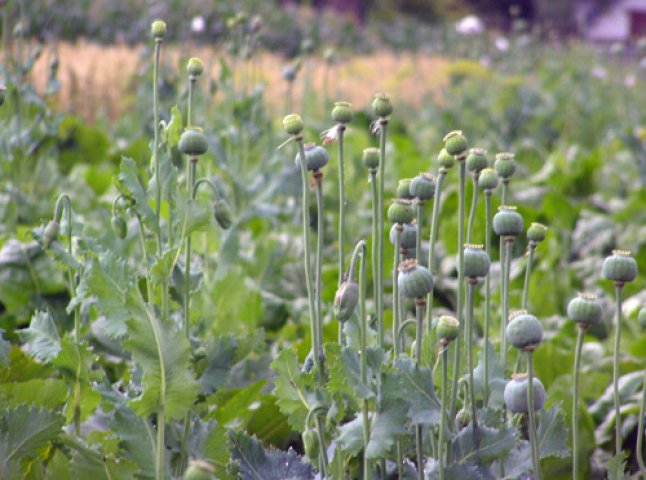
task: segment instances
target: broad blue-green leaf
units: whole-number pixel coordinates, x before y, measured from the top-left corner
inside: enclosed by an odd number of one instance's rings
[[[131,158],[123,157],[121,162],[120,169],[118,176],[118,183],[120,191],[127,197],[134,200],[134,209],[141,218],[145,226],[152,231],[156,231],[157,227],[157,221],[156,216],[148,202],[148,198],[145,190],[138,176],[136,163]]]
[[[336,440],[341,449],[350,455],[355,456],[364,448],[363,429],[363,413],[358,413],[353,420],[338,427],[339,434]]]
[[[150,269],[150,277],[153,284],[158,285],[170,277],[173,268],[175,264],[175,261],[178,255],[178,250],[174,248],[168,249],[159,257],[156,257]]]
[[[231,451],[233,460],[239,464],[240,476],[246,480],[306,480],[314,478],[314,471],[311,465],[303,460],[292,450],[287,451],[273,450],[265,451],[258,440],[241,432],[230,431],[229,436],[229,447]]]
[[[477,465],[473,463],[463,464],[453,463],[445,467],[444,474],[444,478],[447,480],[487,480],[492,477],[489,475],[483,475]],[[428,459],[427,462],[432,461],[433,463],[427,469],[427,474],[425,477],[426,480],[434,480],[439,479],[439,467],[433,458],[433,460]]]
[[[62,415],[46,410],[41,410],[25,405],[21,405],[14,409],[5,409],[2,413],[2,418],[0,424],[0,478],[19,478],[20,460],[35,456],[41,448],[46,447],[49,443],[57,438],[60,433],[65,421]]]
[[[360,355],[349,347],[343,348],[335,343],[327,343],[325,347],[327,366],[329,373],[329,377],[328,388],[331,393],[339,393],[350,398],[368,399],[374,396],[369,384],[363,382],[361,375],[361,362]]]
[[[472,425],[469,425],[460,431],[456,436],[451,447],[452,448],[453,458],[457,463],[466,464],[480,461],[487,464],[497,459],[504,458],[512,448],[516,445],[517,439],[517,432],[510,428],[506,428],[499,430],[483,426],[479,426],[477,431],[478,437],[478,443],[475,442]]]
[[[89,446],[81,439],[65,434],[63,438],[64,443],[70,447],[74,452],[72,456],[71,469],[73,478],[99,480],[110,480],[119,479],[127,480],[141,477],[134,476],[138,473],[137,465],[133,462],[124,458],[116,458],[114,455]]]
[[[377,404],[377,411],[372,419],[370,431],[370,440],[366,448],[366,455],[370,458],[374,458],[383,457],[393,445],[399,436],[406,432],[406,414],[409,407],[407,403],[403,401],[401,385],[401,381],[397,372],[390,371],[385,373],[382,379],[382,392]]]
[[[29,354],[34,357],[47,363],[57,356],[61,349],[60,338],[53,317],[49,312],[37,311],[33,316],[29,328],[21,331],[20,333],[27,346]]]
[[[563,458],[569,456],[569,450],[567,446],[567,441],[568,429],[565,424],[563,413],[556,406],[541,412],[538,419],[539,424],[537,432],[537,438],[539,449],[540,457],[545,458],[550,456],[554,456]]]
[[[488,380],[488,406],[495,408],[500,408],[503,404],[503,393],[506,385],[506,381],[504,377],[502,368],[498,360],[498,356],[495,351],[492,345],[488,343]],[[478,399],[483,400],[484,398],[485,373],[484,368],[484,345],[480,352],[478,364],[473,370],[474,380],[474,387],[476,391]]]
[[[399,357],[395,362],[395,367],[400,374],[401,386],[403,390],[403,397],[409,406],[407,414],[413,424],[439,424],[440,418],[441,406],[440,401],[435,392],[433,381],[433,374],[431,369],[424,367],[418,369],[411,359],[407,357]]]
[[[110,426],[115,435],[119,438],[120,455],[136,464],[139,470],[138,477],[147,478],[155,478],[155,464],[156,434],[153,428],[146,419],[136,415],[133,411],[126,407],[120,407],[115,410]]]

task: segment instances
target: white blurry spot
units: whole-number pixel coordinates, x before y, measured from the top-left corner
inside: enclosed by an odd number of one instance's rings
[[[195,16],[191,21],[191,31],[194,33],[202,33],[205,31],[206,25],[204,17],[200,16]]]
[[[261,402],[259,401],[253,401],[248,407],[248,409],[254,411],[261,407]]]
[[[607,77],[607,73],[605,69],[600,66],[596,66],[592,68],[591,72],[593,76],[599,79],[604,79]]]
[[[504,37],[499,37],[495,39],[495,45],[496,47],[499,51],[504,52],[508,51],[510,47],[510,43],[508,39]]]
[[[624,82],[624,84],[626,87],[631,88],[635,86],[636,82],[636,78],[634,74],[629,74],[625,77]]]
[[[474,15],[470,15],[463,18],[458,22],[456,24],[456,31],[461,34],[466,36],[481,34],[484,30],[484,24],[481,19]]]
[[[638,66],[639,66],[640,69],[645,70],[646,70],[646,57],[643,57],[639,62]]]

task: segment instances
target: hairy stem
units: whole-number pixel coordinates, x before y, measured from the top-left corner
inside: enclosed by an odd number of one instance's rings
[[[162,186],[160,176],[160,167],[158,155],[159,147],[159,117],[158,94],[159,70],[160,56],[162,40],[158,38],[155,39],[153,73],[153,111],[154,133],[152,159],[156,186],[155,197],[156,202],[155,206],[156,210],[157,228],[156,234],[157,244],[157,252],[160,256],[162,251],[161,226],[161,206]]]
[[[579,392],[580,366],[581,354],[585,332],[585,327],[581,324],[579,324],[575,353],[574,366],[573,402],[572,407],[572,447],[573,451],[572,460],[572,476],[573,480],[579,480],[579,437],[578,422]]]

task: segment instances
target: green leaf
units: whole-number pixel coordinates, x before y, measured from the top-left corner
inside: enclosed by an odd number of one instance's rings
[[[53,317],[49,312],[37,311],[33,316],[29,328],[19,332],[26,344],[30,355],[42,361],[48,362],[57,356],[61,349],[60,339]]]
[[[469,425],[460,431],[456,436],[451,447],[454,460],[459,463],[465,464],[480,461],[487,464],[494,460],[503,458],[515,447],[517,440],[517,434],[515,430],[510,428],[504,428],[499,430],[483,426],[479,426],[477,432],[478,436],[478,443],[475,442],[472,425]]]
[[[113,417],[110,423],[110,427],[119,439],[120,455],[136,464],[139,470],[138,477],[151,478],[155,478],[155,462],[156,440],[155,433],[152,427],[147,420],[137,415],[129,408],[122,406],[116,409]]]
[[[137,466],[131,461],[121,458],[117,458],[113,455],[95,448],[89,446],[81,439],[65,434],[62,440],[74,451],[71,464],[72,478],[78,478],[98,480],[108,480],[121,479],[126,480],[138,478],[134,476],[139,472]]]
[[[569,456],[569,450],[567,446],[567,434],[568,430],[565,424],[564,416],[558,407],[553,407],[548,410],[541,411],[539,418],[539,427],[537,431],[537,439],[539,447],[540,458],[542,459],[547,457],[554,456],[563,458]]]
[[[488,406],[494,408],[501,408],[503,404],[503,397],[504,389],[507,383],[504,377],[503,370],[497,358],[499,358],[491,344],[487,344],[489,364],[488,367],[488,377],[487,381],[489,391]],[[480,351],[478,365],[473,369],[474,381],[474,387],[476,391],[476,395],[478,399],[483,400],[484,396],[485,374],[484,369],[484,347]]]
[[[154,285],[159,285],[170,277],[172,271],[178,254],[178,250],[174,248],[163,251],[162,257],[156,257],[150,269],[150,279]]]
[[[214,413],[215,418],[219,424],[228,429],[235,428],[241,428],[246,429],[248,423],[255,413],[255,409],[259,404],[258,399],[266,382],[262,380],[241,389],[233,390],[228,390],[220,396],[227,398],[225,399],[218,398],[220,395],[216,395],[216,400],[217,408]]]
[[[306,417],[316,399],[314,394],[315,386],[314,372],[307,373],[300,370],[296,351],[292,349],[283,349],[272,363],[272,368],[276,373],[274,394],[281,412],[287,416],[288,422],[295,430],[300,431],[304,430]]]
[[[406,432],[406,414],[409,408],[408,404],[403,399],[403,395],[400,378],[397,372],[389,371],[384,373],[382,380],[382,395],[378,400],[377,411],[373,417],[370,429],[370,440],[366,448],[366,455],[370,458],[374,458],[383,457],[394,444],[398,437]]]
[[[135,211],[141,218],[145,226],[152,231],[156,231],[158,227],[156,216],[148,202],[148,198],[145,190],[138,176],[136,163],[131,158],[123,157],[121,162],[120,169],[118,176],[118,186],[120,191],[128,198],[132,199],[134,203],[133,207]]]
[[[439,424],[441,416],[441,406],[440,401],[435,392],[433,381],[433,373],[431,369],[426,367],[418,368],[410,358],[401,356],[395,362],[395,368],[399,371],[401,380],[402,394],[409,406],[407,414],[413,424]]]
[[[364,447],[363,430],[363,414],[359,412],[352,421],[346,423],[338,427],[339,434],[336,439],[338,444],[342,450],[352,456],[356,456]]]
[[[522,475],[531,471],[533,466],[532,463],[530,446],[529,442],[522,440],[519,447],[512,449],[504,460],[505,474],[505,478],[518,478]],[[499,467],[499,463],[495,462],[492,467],[492,471],[498,471]]]
[[[177,145],[183,130],[183,124],[182,115],[177,105],[176,105],[171,108],[171,116],[170,120],[162,132],[162,142],[168,146],[166,147],[173,147]]]
[[[3,338],[4,329],[0,329],[0,366],[6,366],[9,362],[9,353],[11,349],[11,344]]]
[[[57,438],[60,433],[65,421],[62,415],[45,410],[40,410],[22,404],[14,409],[4,409],[0,425],[0,478],[19,478],[18,474],[21,459],[35,456],[41,448],[46,447],[49,443]]]
[[[32,379],[22,382],[16,382],[0,384],[0,402],[8,406],[17,406],[21,404],[30,404],[39,407],[51,409],[64,404],[68,396],[68,388],[63,380],[51,378],[45,379]]]
[[[361,361],[358,353],[348,347],[343,348],[339,345],[335,343],[329,343],[324,346],[326,357],[326,364],[329,371],[329,377],[328,388],[331,393],[338,393],[350,398],[368,399],[373,397],[374,395],[369,385],[363,382],[361,376]]]
[[[625,473],[627,456],[627,452],[621,452],[621,453],[613,457],[607,462],[607,466],[608,480],[625,480],[628,478]]]
[[[315,475],[312,466],[304,461],[292,450],[287,451],[273,450],[265,451],[260,442],[254,437],[250,437],[241,432],[230,431],[229,436],[229,446],[233,460],[239,464],[241,478],[248,480],[302,480],[313,479]]]

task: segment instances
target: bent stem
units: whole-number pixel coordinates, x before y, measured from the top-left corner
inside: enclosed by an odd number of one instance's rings
[[[573,480],[578,480],[579,476],[579,441],[578,418],[579,392],[580,367],[581,353],[586,328],[584,324],[578,324],[579,328],[577,338],[575,351],[574,368],[573,402],[572,409],[572,443],[573,453],[572,476]],[[638,449],[638,461],[640,457]],[[639,445],[639,436],[638,438],[638,447]]]
[[[472,242],[473,229],[478,202],[479,180],[479,172],[473,172],[473,187],[472,202],[469,216],[467,234],[467,244],[473,243]]]
[[[344,147],[343,143],[344,137],[345,125],[339,124],[337,127],[338,134],[339,174],[339,214],[338,237],[338,267],[339,271],[338,280],[338,287],[343,283],[343,274],[345,266],[344,252],[345,224],[345,205],[346,201],[345,194],[345,179],[344,156]],[[339,321],[339,325],[338,340],[341,345],[343,338],[343,325]]]
[[[528,412],[530,428],[530,444],[532,455],[532,459],[534,474],[534,478],[537,480],[541,480],[542,476],[541,471],[537,440],[537,435],[535,415],[533,399],[533,351],[527,352],[528,364],[528,389],[527,393],[528,401]]]
[[[457,296],[457,318],[460,323],[459,327],[460,331],[455,343],[453,375],[451,396],[450,411],[451,417],[455,416],[457,400],[458,380],[460,376],[460,347],[464,330],[463,308],[464,262],[464,245],[465,197],[466,171],[465,156],[458,157],[459,169],[459,206],[458,229],[458,273]]]
[[[489,332],[491,316],[491,282],[490,271],[488,271],[485,280],[485,317],[484,340],[484,405],[486,406],[488,402],[489,389],[488,385],[489,373]],[[486,190],[485,193],[485,250],[489,258],[491,258],[491,198],[492,190]]]
[[[447,171],[444,167],[441,167],[438,172],[436,187],[434,198],[429,245],[429,263],[428,267],[432,274],[435,275],[435,246],[438,234],[439,216],[442,183],[446,175]],[[433,302],[433,285],[430,292],[427,297],[426,328],[426,334],[431,335]]]
[[[619,455],[622,450],[621,425],[620,398],[618,386],[619,376],[619,354],[621,333],[622,311],[622,296],[623,284],[617,281],[615,284],[616,308],[616,320],[615,337],[613,359],[613,391],[614,399],[615,421],[615,456]]]
[[[534,255],[537,246],[536,242],[530,241],[529,244],[528,258],[526,268],[525,274],[523,291],[522,298],[521,309],[526,310],[527,308],[528,296],[530,275],[531,273]]]

